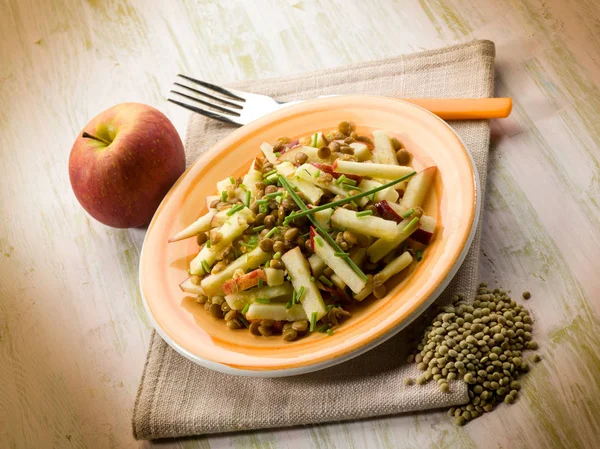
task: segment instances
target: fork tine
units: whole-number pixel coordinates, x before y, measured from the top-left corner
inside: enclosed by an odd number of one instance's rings
[[[191,96],[177,91],[171,90],[170,92],[181,96],[196,102],[198,102],[204,105],[218,110],[225,114],[232,115],[239,117],[240,115],[239,113],[235,112],[223,107],[209,103],[200,99]]]
[[[189,110],[205,116],[220,121],[231,124],[239,125],[241,124],[227,117],[208,111],[171,99],[167,99],[168,101],[178,105]]]
[[[219,86],[192,78],[182,74],[178,74],[178,76],[200,85],[206,88],[211,89],[224,95],[226,95],[233,99],[244,102],[247,100]]]
[[[226,104],[228,106],[238,109],[243,109],[243,106],[237,104],[229,101],[209,94],[174,81],[174,85],[181,87],[195,93]]]

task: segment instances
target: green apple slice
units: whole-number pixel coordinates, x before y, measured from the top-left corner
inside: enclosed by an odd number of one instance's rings
[[[305,290],[300,300],[307,317],[312,317],[313,311],[316,315],[318,320],[326,314],[326,308],[320,292],[313,281],[311,281],[311,274],[308,262],[303,256],[299,247],[295,248],[285,253],[281,259],[284,263],[296,292],[300,291],[301,287]]]
[[[377,163],[382,164],[398,165],[398,163],[395,152],[391,143],[391,139],[386,131],[378,130],[373,131],[374,145],[374,157]]]
[[[250,169],[244,177],[242,182],[246,189],[251,192],[252,198],[256,196],[257,189],[256,188],[256,184],[262,181],[262,173],[255,169],[256,158],[251,163]]]
[[[303,153],[308,157],[307,162],[311,162],[329,164],[333,163],[333,159],[331,156],[325,159],[319,158],[318,153],[318,148],[307,146],[297,146],[281,154],[277,159],[278,162],[282,162],[287,161],[295,164],[296,156],[299,152]]]
[[[278,286],[284,283],[284,270],[277,269],[271,268],[266,268],[264,269],[266,276],[268,286]]]
[[[287,322],[299,321],[308,319],[306,313],[301,305],[293,305],[291,308],[287,309],[284,304],[266,304],[254,303],[250,305],[245,317],[249,320],[265,320],[267,319],[277,321],[289,321]]]
[[[280,301],[285,302],[289,300],[293,292],[293,286],[288,282],[286,282],[277,286],[270,286],[256,287],[248,290],[225,296],[225,299],[230,307],[235,310],[242,310],[248,304],[254,303],[257,299],[262,298],[271,300],[275,300],[277,298],[281,298]]]
[[[179,241],[199,234],[202,232],[206,232],[210,230],[211,226],[211,221],[217,213],[217,209],[209,209],[207,213],[199,218],[194,222],[190,225],[169,239],[168,243]]]
[[[198,295],[199,294],[204,294],[204,292],[201,286],[196,284],[192,283],[190,278],[188,278],[180,284],[180,289],[184,292]]]
[[[374,263],[379,261],[396,248],[410,236],[419,226],[408,226],[413,219],[409,218],[403,220],[400,224],[395,225],[397,229],[396,233],[396,237],[390,240],[380,239],[376,241],[370,246],[368,247],[367,252],[370,260]]]
[[[408,208],[421,207],[429,191],[437,172],[437,166],[431,166],[418,173],[409,180],[406,190],[400,204],[404,207]]]
[[[337,159],[333,165],[333,170],[337,173],[350,174],[368,177],[390,180],[394,180],[410,174],[414,172],[413,167],[377,163],[345,161]]]
[[[223,295],[222,286],[227,280],[232,278],[235,270],[240,269],[247,271],[257,268],[271,258],[272,253],[263,251],[258,247],[235,260],[222,271],[218,273],[208,276],[201,281],[201,285],[207,296]]]
[[[260,147],[261,150],[269,162],[275,165],[277,162],[277,157],[274,152],[273,148],[272,144],[271,146],[268,142],[263,142]]]
[[[331,222],[334,227],[343,228],[361,234],[389,240],[394,239],[398,233],[397,225],[395,222],[378,217],[372,216],[357,216],[357,212],[342,208],[336,208],[331,217]]]
[[[315,278],[318,278],[326,267],[325,263],[317,254],[313,253],[308,259],[312,274]]]
[[[358,275],[343,258],[337,256],[335,251],[321,236],[317,235],[314,238],[314,251],[324,262],[328,266],[341,278],[354,293],[360,292],[367,283],[362,279]]]

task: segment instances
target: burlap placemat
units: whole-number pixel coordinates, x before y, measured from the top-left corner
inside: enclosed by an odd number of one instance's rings
[[[405,341],[410,334],[420,334],[422,329],[415,323],[392,339],[364,355],[338,366],[314,373],[287,378],[263,379],[231,376],[218,373],[194,364],[175,352],[153,331],[151,342],[133,413],[133,432],[136,439],[153,439],[347,420],[457,405],[468,401],[467,390],[463,382],[451,381],[451,393],[441,393],[433,382],[423,386],[405,386],[404,378],[419,376],[415,366],[405,362],[409,349]],[[280,100],[306,99],[328,94],[362,94],[398,97],[476,98],[493,96],[494,44],[489,41],[475,41],[470,43],[383,60],[290,77],[238,83],[232,87],[273,96]],[[231,131],[232,127],[195,114],[190,117],[185,144],[189,164],[196,160],[204,151]],[[473,156],[480,175],[480,192],[483,198],[486,177],[489,135],[489,121],[464,121],[451,123]],[[480,235],[479,229],[466,259],[452,282],[437,303],[445,302],[451,294],[460,293],[471,296],[476,288]]]

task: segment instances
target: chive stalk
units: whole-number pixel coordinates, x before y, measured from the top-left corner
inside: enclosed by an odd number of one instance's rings
[[[363,217],[373,215],[373,211],[371,210],[366,210],[358,212],[356,214],[357,217]]]
[[[403,230],[403,232],[405,232],[409,233],[414,231],[418,225],[419,219],[418,217],[414,217],[406,226]]]
[[[310,327],[310,332],[314,332],[316,328],[317,316],[317,312],[312,312],[311,316]]]
[[[407,218],[411,216],[414,212],[414,210],[415,209],[411,208],[410,209],[403,214],[402,213],[402,218]]]
[[[248,312],[250,305],[248,302],[242,310],[241,313],[244,315]]]
[[[264,236],[265,239],[270,237],[275,234],[278,230],[278,228],[279,227],[275,226]]]
[[[322,274],[319,278],[319,279],[321,282],[329,287],[332,287],[333,285],[333,284],[328,278],[323,275]]]
[[[228,211],[226,213],[227,216],[231,216],[240,211],[244,208],[244,206],[239,204],[233,207]]]
[[[250,326],[249,322],[242,316],[239,316],[238,318],[243,324],[246,328],[249,328]]]
[[[250,191],[246,191],[245,201],[245,205],[246,207],[250,207],[251,196],[251,192]]]
[[[260,297],[262,298],[258,298],[255,300],[257,303],[264,304],[268,304],[270,303],[270,299],[268,298],[264,298]]]

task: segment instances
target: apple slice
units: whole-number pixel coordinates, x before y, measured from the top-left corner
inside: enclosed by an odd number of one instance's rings
[[[179,285],[181,290],[186,293],[196,294],[196,295],[200,294],[204,294],[202,287],[191,282],[191,278],[188,278]]]
[[[218,244],[209,246],[205,245],[195,258],[190,263],[190,274],[195,275],[208,274],[203,266],[203,260],[210,268],[216,261],[218,256],[233,240],[241,235],[249,226],[247,218],[254,215],[249,208],[244,208],[227,219],[223,225],[218,230],[222,237]]]
[[[253,303],[249,307],[245,317],[249,320],[263,320],[286,321],[291,322],[295,321],[308,320],[307,316],[302,306],[300,305],[293,305],[291,308],[287,309],[284,304],[266,304]]]
[[[258,285],[259,283],[259,278],[266,282],[267,278],[265,272],[261,269],[256,269],[237,278],[233,278],[227,281],[223,285],[223,292],[227,295],[231,295],[237,293],[241,291],[247,290]]]
[[[318,320],[326,314],[326,308],[320,292],[315,283],[311,281],[311,272],[307,261],[302,254],[299,246],[285,253],[281,259],[284,263],[293,284],[295,291],[299,291],[303,286],[304,292],[300,300],[307,317],[312,317],[313,311],[316,315]]]
[[[341,278],[354,293],[360,292],[365,287],[366,283],[350,266],[344,259],[335,255],[335,250],[319,235],[314,235],[314,251],[325,263],[328,266]]]
[[[249,253],[243,255],[227,266],[224,270],[205,278],[201,281],[201,285],[207,296],[223,295],[222,286],[228,279],[232,278],[235,270],[240,269],[247,271],[251,269],[257,268],[271,258],[272,254],[273,253],[262,251],[259,246]]]
[[[333,212],[333,209],[324,209],[326,210],[321,210],[314,213],[313,215],[315,218],[324,229],[329,230],[330,228],[330,219]]]
[[[354,155],[358,162],[363,162],[369,160],[373,157],[370,149],[368,145],[364,143],[360,142],[354,142],[349,145],[354,151]]]
[[[263,142],[260,146],[261,151],[262,151],[266,158],[269,162],[275,165],[277,162],[277,157],[274,152],[273,148],[272,144],[271,146],[268,142]]]
[[[380,191],[376,192],[374,196],[374,201],[379,202],[379,201],[388,200],[394,202],[398,200],[399,196],[398,192],[392,186]],[[382,184],[376,181],[372,180],[365,179],[359,184],[359,188],[363,191],[369,190],[375,188],[380,187]]]
[[[333,164],[333,168],[336,173],[350,174],[359,176],[391,180],[397,179],[407,175],[415,171],[412,167],[377,163],[345,161],[337,159]]]
[[[336,208],[334,212],[331,216],[331,224],[335,227],[346,229],[361,234],[389,240],[394,239],[398,233],[397,224],[392,221],[386,220],[382,218],[373,216],[358,216],[357,212],[342,208]]]
[[[296,176],[323,189],[344,197],[348,197],[349,190],[344,189],[342,185],[338,185],[334,182],[323,182],[319,175],[318,170],[314,165],[306,163],[296,169]],[[368,202],[368,198],[363,197],[356,201],[360,206],[364,206]]]
[[[325,263],[317,254],[313,253],[308,259],[312,274],[315,278],[318,278],[326,267]]]
[[[284,270],[271,268],[265,268],[266,280],[268,286],[278,286],[284,283]]]
[[[378,273],[373,277],[379,282],[383,283],[396,274],[400,273],[412,263],[413,259],[411,255],[407,252],[403,252],[401,255],[394,259],[388,264]],[[368,297],[373,292],[373,284],[369,283],[358,295],[354,295],[354,299],[361,301]]]
[[[292,285],[288,282],[287,282],[278,286],[265,286],[258,288],[254,288],[241,292],[226,295],[225,299],[230,307],[235,310],[242,310],[248,304],[254,303],[257,299],[262,298],[276,301],[287,302],[293,293]]]
[[[414,240],[424,244],[429,244],[434,233],[437,225],[436,219],[430,216],[424,215],[420,218],[420,227],[410,236]],[[386,219],[395,221],[399,223],[403,220],[402,215],[406,214],[410,209],[398,204],[385,201],[380,201],[376,205],[379,215]]]
[[[374,145],[374,158],[377,163],[382,164],[399,165],[397,159],[395,152],[391,143],[391,139],[386,131],[378,130],[373,131]]]
[[[227,216],[228,209],[217,212],[213,217],[212,217],[210,225],[211,228],[216,228],[221,226],[231,217]]]
[[[375,263],[382,259],[388,254],[396,248],[412,234],[418,227],[418,223],[414,226],[408,226],[412,219],[405,219],[400,223],[395,225],[397,228],[397,234],[395,238],[391,240],[380,239],[376,241],[367,249],[367,253],[372,263]]]
[[[211,228],[211,220],[217,213],[217,209],[209,209],[207,213],[199,218],[197,220],[187,227],[169,239],[168,243],[179,241],[199,234],[202,232],[208,232]]]
[[[295,166],[290,161],[284,161],[275,167],[280,174],[286,177],[288,181],[292,186],[296,187],[302,196],[311,204],[317,204],[324,193],[323,190],[313,184],[300,179],[295,176],[296,170]]]
[[[437,166],[432,166],[425,169],[414,176],[410,180],[400,203],[404,207],[408,208],[421,207],[437,173]]]
[[[336,274],[335,273],[330,276],[331,283],[332,282],[338,289],[343,291],[346,287],[346,285],[342,278]]]
[[[256,184],[262,181],[262,173],[255,168],[256,159],[254,159],[251,165],[249,170],[243,179],[243,185],[246,186],[246,189],[251,192],[252,198],[256,197]]]

